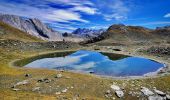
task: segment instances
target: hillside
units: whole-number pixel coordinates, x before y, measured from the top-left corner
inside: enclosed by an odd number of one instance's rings
[[[26,33],[36,37],[40,38],[44,40],[53,41],[61,41],[63,40],[62,36],[59,32],[55,31],[51,28],[39,20],[40,19],[34,18],[24,18],[20,16],[5,14],[0,14],[0,21],[1,21],[18,29]]]
[[[27,41],[31,42],[44,41],[40,39],[26,33],[20,30],[9,25],[2,22],[0,22],[0,39],[10,39],[14,40]]]
[[[112,45],[117,44],[115,45],[126,44],[124,45],[129,44],[133,44],[138,43],[136,44],[140,43],[138,44],[145,43],[158,43],[156,42],[162,43],[160,42],[164,41],[168,42],[169,41],[170,31],[168,27],[164,27],[155,29],[156,30],[146,28],[139,26],[126,26],[122,24],[114,24],[108,28],[107,31],[102,34],[102,38],[103,36],[104,38],[103,40],[98,42],[97,44],[108,45]]]

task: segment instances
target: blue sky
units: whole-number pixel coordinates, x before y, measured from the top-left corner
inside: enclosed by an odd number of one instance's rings
[[[65,31],[70,32],[76,29],[77,28],[90,28],[94,29],[107,28],[111,25],[121,23],[126,25],[145,26],[143,27],[154,28],[160,26],[170,25],[170,0],[0,0],[0,13],[12,14],[31,18],[37,18],[48,24],[52,27],[58,31],[65,32]]]

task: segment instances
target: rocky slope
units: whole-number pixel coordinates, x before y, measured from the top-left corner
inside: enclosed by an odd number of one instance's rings
[[[159,43],[164,42],[169,43],[170,29],[168,26],[155,29],[156,30],[146,28],[139,26],[126,26],[122,24],[115,24],[111,26],[107,29],[107,31],[102,34],[102,37],[105,38],[101,41],[97,43],[100,44],[110,45],[115,44],[135,44],[133,43],[137,44],[142,43],[142,44],[147,43]]]
[[[106,38],[111,38],[121,40],[121,39],[124,40],[141,40],[148,39],[152,37],[152,34],[149,33],[153,30],[151,30],[143,27],[137,26],[126,26],[122,24],[115,24],[111,26],[110,26],[105,34],[104,34]]]
[[[29,34],[26,34],[26,33],[22,31],[7,24],[2,22],[0,22],[0,40],[18,40],[26,42],[38,42],[42,41],[42,40]]]
[[[35,19],[24,18],[19,16],[13,15],[4,14],[0,14],[0,21],[1,21],[12,26],[25,32],[33,36],[35,36],[44,40],[57,41],[61,41],[63,40],[62,35],[48,27],[48,26],[44,24],[39,20],[34,18]]]

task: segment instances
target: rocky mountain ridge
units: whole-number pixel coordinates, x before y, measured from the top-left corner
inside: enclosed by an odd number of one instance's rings
[[[38,19],[34,18],[35,19],[28,18],[24,18],[19,16],[6,14],[0,14],[0,21],[1,21],[12,26],[25,32],[33,36],[35,36],[44,40],[55,41],[61,41],[63,40],[62,35],[58,32],[55,31],[50,28],[45,24],[43,23]]]

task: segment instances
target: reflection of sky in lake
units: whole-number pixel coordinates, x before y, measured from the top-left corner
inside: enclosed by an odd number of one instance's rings
[[[147,73],[156,71],[157,70],[161,67],[163,67],[163,64],[147,59],[143,58],[135,57],[127,57],[122,59],[116,60],[113,61],[106,56],[100,53],[92,51],[81,50],[69,55],[64,57],[48,58],[40,59],[32,62],[26,65],[26,67],[39,68],[59,69],[63,69],[70,70],[86,72],[93,72],[96,74],[100,75],[117,76],[138,76],[143,75]]]

